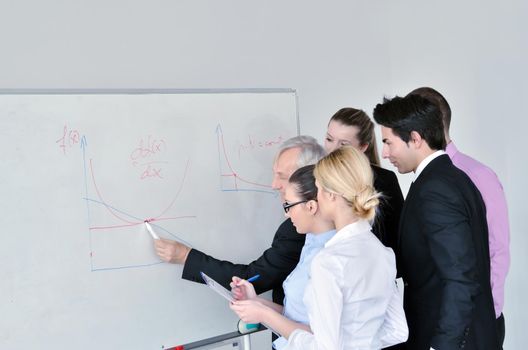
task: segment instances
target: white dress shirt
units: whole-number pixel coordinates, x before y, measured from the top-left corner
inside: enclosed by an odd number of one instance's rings
[[[414,177],[412,182],[415,182],[418,177],[428,164],[434,160],[436,158],[446,153],[442,150],[439,150],[432,153],[422,160],[418,166],[414,173]]]
[[[331,239],[313,260],[310,279],[304,297],[304,301],[307,307],[312,333],[299,329],[295,330],[288,339],[288,350],[297,349],[301,350],[314,349],[343,350],[357,349],[368,350],[379,349],[405,341],[409,335],[401,299],[395,283],[396,271],[394,254],[390,248],[386,248],[374,235],[368,222],[364,220],[360,220],[343,228]]]

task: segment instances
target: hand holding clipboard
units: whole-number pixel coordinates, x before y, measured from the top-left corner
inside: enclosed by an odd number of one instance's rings
[[[236,300],[232,292],[223,287],[223,286],[210,277],[204,273],[200,272],[202,277],[209,288],[213,290],[231,303],[235,302]],[[250,331],[259,329],[258,324],[247,323],[243,323],[241,329],[241,325],[239,322],[238,328],[241,333],[246,333]],[[250,282],[254,281],[261,276],[256,275],[246,281]],[[273,331],[273,329],[265,324],[261,323],[269,329],[274,333],[280,336],[277,332]]]

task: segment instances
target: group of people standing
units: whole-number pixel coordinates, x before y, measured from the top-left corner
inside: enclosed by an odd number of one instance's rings
[[[162,261],[184,264],[182,278],[202,283],[201,271],[232,290],[236,300],[230,306],[244,322],[265,324],[277,333],[273,343],[275,349],[437,349],[501,349],[504,338],[504,318],[502,314],[505,277],[509,267],[509,233],[506,202],[500,181],[488,167],[457,151],[449,136],[451,112],[445,97],[432,88],[419,88],[405,96],[386,99],[375,107],[372,117],[380,125],[383,141],[382,156],[390,160],[400,173],[414,173],[414,180],[404,201],[395,173],[380,167],[374,132],[375,126],[366,113],[359,109],[343,108],[330,119],[323,148],[312,136],[298,136],[283,142],[274,160],[272,187],[279,192],[287,219],[279,226],[270,248],[250,264],[238,264],[220,260],[178,242],[166,239],[156,240],[155,248]],[[395,282],[401,276],[404,283],[403,300]],[[257,295],[273,289],[272,301]],[[257,274],[262,277],[250,284],[246,279]]]

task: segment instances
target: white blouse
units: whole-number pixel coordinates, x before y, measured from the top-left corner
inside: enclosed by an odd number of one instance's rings
[[[303,300],[307,307],[312,333],[298,329],[291,334],[288,340],[288,350],[326,349],[331,350],[348,350],[353,349],[370,350],[379,349],[406,341],[409,335],[401,298],[395,283],[396,271],[394,254],[390,248],[386,248],[374,235],[368,222],[364,220],[360,220],[341,229],[325,246],[313,260],[310,279]]]

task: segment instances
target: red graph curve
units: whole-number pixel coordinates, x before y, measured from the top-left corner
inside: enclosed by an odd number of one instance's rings
[[[237,180],[252,185],[262,187],[269,189],[272,188],[270,187],[272,186],[263,184],[250,181],[243,178],[239,176],[233,168],[229,159],[225,145],[222,129],[221,130],[220,124],[217,128],[219,136],[219,141],[220,141],[224,157],[224,159],[226,162],[228,167],[231,172],[230,174],[221,174],[221,176],[230,177],[232,177],[231,176],[235,178],[235,185],[237,188],[236,181]]]

